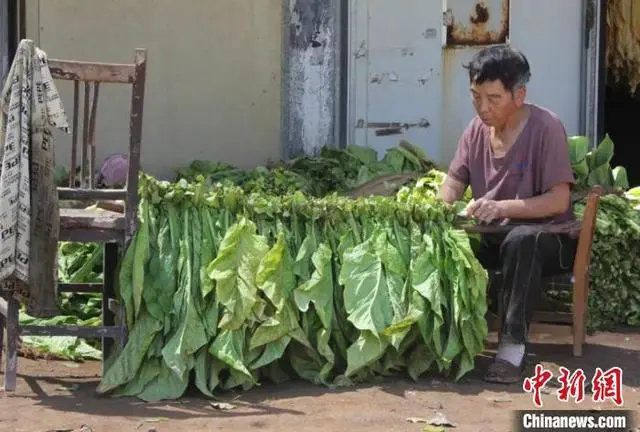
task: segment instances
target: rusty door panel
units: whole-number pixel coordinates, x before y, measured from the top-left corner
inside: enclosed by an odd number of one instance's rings
[[[509,34],[509,18],[510,0],[443,0],[444,24],[446,31],[446,47],[487,45],[507,42]]]

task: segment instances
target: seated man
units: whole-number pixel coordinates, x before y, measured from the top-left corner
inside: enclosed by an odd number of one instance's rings
[[[574,178],[569,158],[567,136],[564,126],[554,113],[542,107],[525,102],[526,84],[531,76],[528,61],[522,53],[506,45],[490,47],[478,53],[466,67],[469,72],[472,101],[477,114],[463,133],[446,179],[439,192],[440,198],[449,203],[460,200],[468,185],[472,189],[473,200],[467,208],[467,214],[481,223],[524,222],[547,223],[569,223],[574,219],[570,196]],[[498,352],[485,377],[487,381],[505,383],[519,381],[524,367],[525,345],[543,274],[571,271],[578,241],[567,235],[546,233],[531,224],[517,227],[505,235],[484,235],[476,253],[484,268],[501,271],[502,281],[498,303],[501,317]]]

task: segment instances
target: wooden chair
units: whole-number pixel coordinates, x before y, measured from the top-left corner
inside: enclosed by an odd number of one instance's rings
[[[119,257],[119,249],[127,246],[136,230],[138,199],[138,176],[140,168],[141,138],[146,74],[146,49],[137,49],[133,64],[115,64],[49,59],[49,68],[54,79],[73,81],[74,87],[73,105],[71,162],[69,181],[70,188],[58,188],[58,200],[71,200],[88,202],[87,206],[101,200],[124,200],[124,213],[70,208],[60,208],[60,241],[67,241],[104,244],[104,281],[99,284],[57,284],[57,293],[102,293],[103,326],[97,327],[63,326],[18,326],[19,301],[10,293],[4,293],[5,302],[0,299],[0,321],[0,357],[2,349],[3,324],[6,324],[7,335],[4,389],[12,392],[16,387],[18,345],[19,335],[73,336],[102,338],[103,362],[112,348],[113,339],[118,339],[122,347],[126,340],[126,329],[123,319],[116,323],[117,305],[115,298],[116,267]],[[95,131],[99,92],[103,83],[132,85],[129,133],[129,162],[126,186],[122,189],[99,189],[95,188],[96,158]],[[79,104],[81,81],[83,86],[82,146],[80,150],[80,179],[76,178],[76,168],[78,164]]]
[[[572,312],[539,312],[534,315],[534,321],[551,323],[572,324],[573,328],[573,355],[580,358],[583,354],[583,346],[586,341],[586,329],[588,306],[588,298],[590,279],[590,265],[592,252],[593,238],[595,233],[597,216],[599,204],[599,199],[606,193],[601,186],[594,186],[588,194],[582,219],[579,226],[578,237],[577,249],[572,273],[564,276],[572,279]]]
[[[599,186],[594,186],[586,195],[582,194],[574,197],[573,202],[579,201],[586,196],[586,203],[582,219],[571,225],[559,228],[549,227],[548,232],[568,234],[578,238],[577,248],[573,268],[571,274],[557,275],[545,278],[543,285],[560,278],[571,280],[572,290],[572,312],[535,312],[533,321],[538,322],[568,324],[573,325],[573,355],[579,357],[583,355],[583,346],[586,340],[586,326],[588,306],[588,297],[590,277],[590,264],[593,240],[596,226],[596,220],[600,198],[605,194],[605,189]],[[469,232],[482,233],[503,233],[517,225],[512,225],[505,227],[493,227],[467,225],[463,228]],[[490,279],[499,276],[499,272],[490,271]]]

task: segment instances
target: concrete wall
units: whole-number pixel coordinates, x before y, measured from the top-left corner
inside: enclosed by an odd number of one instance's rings
[[[282,0],[186,0],[27,0],[27,37],[34,39],[51,58],[112,62],[133,62],[134,48],[143,47],[148,49],[148,70],[143,129],[142,162],[144,171],[162,177],[171,177],[176,166],[187,164],[194,159],[219,160],[246,168],[281,158],[282,150],[280,137],[281,95]],[[130,90],[112,85],[101,87],[96,136],[99,162],[109,154],[127,151]],[[70,137],[57,134],[57,164],[70,165]],[[72,86],[62,82],[59,86],[70,118],[72,113]]]

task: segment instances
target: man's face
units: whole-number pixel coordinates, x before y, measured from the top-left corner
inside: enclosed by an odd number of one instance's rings
[[[477,113],[483,122],[489,126],[499,128],[503,126],[510,117],[523,103],[525,95],[525,90],[521,88],[512,93],[505,88],[499,79],[494,81],[486,81],[482,84],[472,83],[471,90],[473,105]]]

